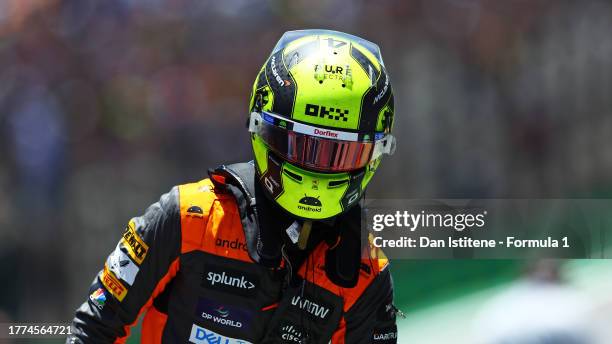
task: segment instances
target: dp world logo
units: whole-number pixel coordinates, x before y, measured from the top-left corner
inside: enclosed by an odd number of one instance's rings
[[[223,318],[227,318],[229,315],[229,311],[222,306],[218,307],[220,308],[215,309],[215,311],[219,316]]]

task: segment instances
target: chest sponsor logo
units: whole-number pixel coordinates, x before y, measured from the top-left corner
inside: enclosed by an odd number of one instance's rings
[[[325,306],[319,303],[316,303],[304,297],[298,296],[294,296],[291,301],[291,304],[301,310],[305,311],[315,317],[321,319],[325,319],[330,312],[330,306]]]
[[[255,295],[259,281],[257,277],[254,274],[227,268],[223,268],[211,265],[207,265],[205,268],[204,277],[202,283],[204,287],[226,292],[246,296],[251,296]]]
[[[218,238],[215,241],[215,246],[229,249],[233,249],[242,250],[246,252],[248,252],[248,250],[245,243],[244,242],[239,240],[240,239],[229,240],[225,240]]]
[[[114,251],[110,254],[106,262],[109,270],[113,272],[118,278],[124,281],[131,286],[133,283],[136,276],[139,271],[139,267],[134,264],[127,254],[121,250],[121,245],[118,245]]]
[[[200,298],[197,306],[196,315],[202,319],[213,322],[217,325],[245,330],[249,329],[253,314],[252,312],[236,306],[223,304],[206,298]]]
[[[302,331],[295,326],[296,325],[290,324],[289,323],[284,325],[280,328],[280,333],[279,335],[281,339],[285,342],[294,343],[300,343],[301,341],[302,335]]]
[[[211,330],[193,324],[192,327],[189,339],[189,343],[202,344],[253,344],[250,342],[245,340],[224,336]]]
[[[127,293],[126,287],[115,277],[111,271],[110,272],[108,268],[105,264],[104,270],[101,277],[101,282],[112,295],[120,301],[123,301]]]
[[[128,223],[122,238],[121,241],[125,246],[129,254],[138,264],[142,264],[148,250],[147,244],[143,241],[137,233],[135,229],[135,223],[133,220]]]

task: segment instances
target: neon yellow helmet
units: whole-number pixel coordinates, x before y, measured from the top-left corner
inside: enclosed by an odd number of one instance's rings
[[[256,78],[251,96],[249,126],[258,177],[268,195],[284,209],[295,216],[307,219],[325,219],[341,214],[357,203],[380,163],[382,155],[394,153],[395,139],[391,134],[394,112],[392,88],[378,46],[361,38],[344,33],[326,30],[301,30],[287,32],[282,36]]]

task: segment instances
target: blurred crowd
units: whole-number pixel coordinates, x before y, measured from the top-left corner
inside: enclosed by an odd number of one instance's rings
[[[612,39],[612,3],[600,1],[526,0],[491,1],[481,0],[276,1],[226,0],[1,0],[0,5],[0,263],[0,309],[13,320],[68,320],[77,304],[85,299],[87,286],[113,247],[129,218],[140,213],[173,185],[205,178],[207,168],[251,158],[245,126],[248,98],[254,78],[277,39],[287,30],[305,28],[329,28],[360,35],[380,45],[393,82],[396,99],[395,131],[399,139],[396,155],[386,160],[367,194],[371,197],[606,197],[612,189]]]

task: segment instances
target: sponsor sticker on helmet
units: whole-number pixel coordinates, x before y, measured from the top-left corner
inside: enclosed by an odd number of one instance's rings
[[[312,104],[306,104],[305,110],[305,114],[311,116],[336,120],[337,121],[341,120],[347,122],[348,121],[349,109],[343,109]]]
[[[321,212],[322,207],[322,203],[319,199],[319,196],[315,197],[309,196],[305,194],[304,193],[304,197],[301,198],[298,202],[298,209],[311,212]]]
[[[349,141],[357,141],[359,137],[358,133],[347,132],[328,129],[324,129],[298,123],[294,123],[293,127],[293,131],[297,132],[318,137],[327,138],[338,140]]]
[[[202,344],[252,344],[251,342],[244,340],[225,336],[218,333],[209,329],[193,324],[192,327],[189,339],[189,343]]]

